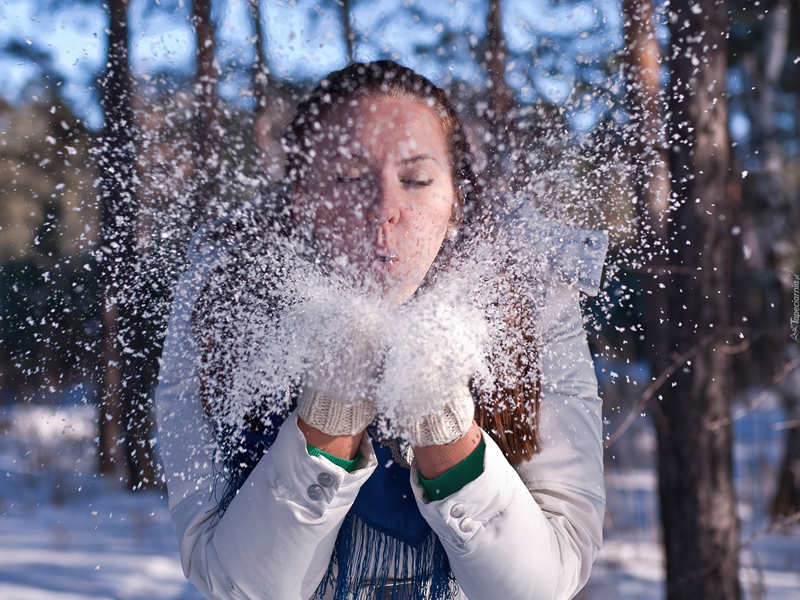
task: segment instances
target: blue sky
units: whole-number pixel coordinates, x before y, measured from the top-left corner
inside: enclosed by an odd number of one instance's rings
[[[64,80],[60,92],[78,115],[94,128],[102,126],[102,117],[94,82],[102,68],[106,47],[107,15],[98,2],[51,3],[56,6],[45,9],[41,0],[0,0],[0,95],[15,104],[33,100],[44,69]],[[598,60],[621,45],[618,1],[612,0],[564,4],[541,0],[504,2],[503,27],[510,48],[523,56],[538,57],[509,63],[507,78],[527,102],[540,94],[559,104],[570,94],[576,74],[576,54]],[[449,48],[446,59],[416,51],[421,46],[436,46],[447,32],[471,32],[477,41],[485,35],[486,0],[461,0],[352,0],[358,59],[395,58],[443,84],[451,77],[478,83],[481,74],[475,62],[468,57],[469,47]],[[342,36],[341,14],[335,2],[261,0],[270,66],[282,78],[314,80],[345,63],[345,48]],[[131,66],[140,78],[166,70],[187,77],[194,68],[195,41],[189,18],[190,0],[130,0]],[[254,55],[254,30],[250,20],[247,0],[215,0],[214,13],[217,17],[217,58],[221,64],[250,65]],[[7,53],[11,43],[24,44],[35,54],[49,56],[47,61],[24,59]],[[541,45],[551,39],[569,40],[569,52],[541,53]],[[228,99],[239,95],[242,78],[222,82],[219,92]],[[535,86],[525,84],[529,73]]]

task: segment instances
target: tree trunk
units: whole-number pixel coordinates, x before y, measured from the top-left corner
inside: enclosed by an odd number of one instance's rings
[[[152,429],[147,382],[142,378],[143,334],[141,327],[137,272],[138,259],[136,245],[138,207],[135,195],[135,159],[134,120],[131,105],[131,83],[128,62],[127,0],[109,0],[108,5],[110,17],[107,69],[102,85],[102,101],[105,113],[105,124],[99,161],[103,195],[100,232],[101,242],[99,255],[101,285],[105,307],[102,324],[103,366],[100,409],[100,466],[103,473],[119,477],[136,487],[155,486],[154,469],[149,445]]]
[[[785,517],[792,515],[800,511],[800,425],[795,425],[788,430],[785,446],[785,451],[779,472],[778,487],[772,509],[772,516],[776,518]]]
[[[664,141],[663,128],[663,110],[664,94],[658,77],[662,59],[653,21],[654,8],[651,0],[622,0],[625,45],[624,62],[628,107],[632,126],[627,132],[637,202],[639,239],[648,263],[643,266],[642,289],[648,297],[642,317],[645,336],[644,354],[655,374],[663,372],[669,364],[667,340],[669,324],[664,317],[666,313],[666,296],[661,291],[668,282],[665,251],[666,246],[670,187],[668,164],[669,158]]]
[[[774,517],[787,516],[800,510],[800,369],[795,369],[785,382],[784,403],[788,418],[794,422],[792,427],[788,429],[784,454],[779,477],[778,488],[772,510]],[[789,317],[789,336],[792,341],[792,345],[787,348],[786,358],[790,359],[800,354],[799,346],[793,344],[800,344],[800,325],[793,310],[794,300],[800,293],[800,283],[796,272],[793,277],[787,278]],[[790,208],[787,220],[789,224],[787,229],[794,232],[800,227],[800,191],[794,190],[794,197],[790,199]],[[800,21],[800,0],[789,7],[788,23],[787,28],[795,32],[799,30],[797,25]],[[800,133],[800,107],[799,105],[796,122]]]
[[[776,518],[788,516],[800,511],[800,367],[796,367],[788,376],[781,387],[781,392],[786,410],[788,425],[783,457],[779,473],[777,490],[772,507],[772,516]],[[800,356],[800,349],[796,346],[789,346],[786,358],[795,358]]]
[[[790,244],[792,237],[789,189],[784,174],[783,153],[776,135],[775,118],[775,99],[779,90],[781,76],[784,71],[789,43],[791,6],[789,0],[777,0],[766,17],[760,77],[756,77],[757,111],[757,143],[762,166],[753,178],[753,190],[759,201],[758,206],[762,208],[756,222],[760,229],[758,237],[766,250],[765,263],[757,266],[767,270],[776,288],[780,289],[781,308],[787,307],[791,315],[791,279],[777,275],[782,266],[788,271],[791,267],[775,263],[774,257],[782,255],[775,248],[782,244]],[[778,485],[772,509],[773,516],[777,517],[790,515],[800,510],[800,428],[794,427],[787,431],[785,450],[778,477]],[[765,342],[755,349],[762,351],[762,362],[766,354],[768,368],[773,369],[778,360],[791,360],[797,349],[786,347],[795,343],[787,334],[782,322],[777,322],[767,341],[770,345],[764,353]],[[790,421],[800,416],[800,394],[788,386],[783,386],[782,396]],[[781,310],[769,316],[783,320],[787,310]],[[786,381],[797,380],[797,376],[793,374]]]
[[[218,75],[214,63],[214,48],[215,28],[211,18],[211,0],[194,0],[192,4],[193,20],[197,37],[197,68],[195,82],[195,104],[197,111],[195,119],[196,163],[193,172],[193,183],[192,214],[190,225],[192,229],[217,216],[212,201],[215,197],[218,165],[220,161],[218,137],[220,129],[219,120],[219,104],[217,96]]]
[[[255,60],[253,66],[253,90],[256,103],[255,112],[257,116],[266,106],[266,92],[268,88],[268,79],[269,75],[268,60],[265,49],[266,37],[261,21],[260,0],[250,0],[250,14],[254,24],[255,34]]]
[[[756,117],[758,125],[760,153],[763,162],[762,171],[772,183],[771,193],[767,194],[767,199],[775,203],[784,204],[786,191],[783,176],[782,153],[775,132],[775,98],[778,91],[780,78],[783,73],[789,41],[790,5],[789,0],[777,0],[767,17],[767,23],[763,56],[762,76],[760,84],[757,88],[758,106]]]
[[[726,188],[729,159],[726,88],[728,14],[726,0],[675,0],[670,6],[670,52],[671,172],[676,204],[671,214],[669,260],[670,280],[666,288],[671,356],[699,347],[696,356],[672,377],[670,385],[662,390],[665,425],[658,428],[659,486],[667,568],[667,600],[739,600],[738,573],[739,528],[732,475],[732,425],[713,426],[730,415],[731,385],[730,359],[725,351],[725,335],[730,333],[731,226]]]
[[[662,58],[653,23],[654,10],[652,0],[623,0],[623,12],[625,47],[625,69],[629,110],[633,126],[629,133],[629,146],[633,152],[636,169],[638,195],[642,233],[647,236],[648,241],[661,243],[667,238],[667,222],[670,186],[667,166],[669,159],[663,137],[663,107],[664,97],[659,75]]]
[[[348,64],[355,62],[355,36],[352,30],[350,18],[350,4],[349,0],[339,0],[343,30],[343,35],[345,43]]]
[[[515,106],[515,94],[505,81],[505,69],[507,54],[506,44],[502,31],[502,14],[500,0],[490,0],[487,18],[487,32],[485,44],[485,64],[488,74],[488,109],[487,113],[490,137],[486,147],[487,159],[486,177],[488,189],[501,190],[507,187],[505,180],[510,176],[503,164],[503,158],[507,157],[512,160],[513,146],[512,132],[513,110]]]

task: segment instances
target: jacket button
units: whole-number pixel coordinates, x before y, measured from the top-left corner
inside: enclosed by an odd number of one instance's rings
[[[307,492],[309,498],[313,500],[321,500],[324,496],[324,491],[321,485],[313,484],[308,487]]]
[[[451,517],[455,518],[459,518],[463,516],[466,512],[464,504],[459,503],[452,506],[450,512]]]
[[[474,520],[469,517],[465,517],[467,518],[462,519],[459,524],[459,528],[462,532],[467,533],[471,531],[474,527]]]
[[[333,486],[335,480],[333,476],[328,473],[324,472],[319,474],[317,479],[320,486],[325,487],[325,488]]]

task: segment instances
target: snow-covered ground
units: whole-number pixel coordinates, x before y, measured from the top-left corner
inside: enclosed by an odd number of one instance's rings
[[[118,482],[106,480],[95,472],[95,412],[92,407],[80,405],[59,409],[28,406],[0,411],[0,600],[156,599],[194,600],[203,598],[183,577],[163,492],[125,492]],[[654,436],[648,417],[640,419],[608,453],[606,464],[608,506],[604,546],[581,600],[659,600],[663,598],[663,555],[660,545],[654,454]],[[768,506],[775,488],[776,472],[782,449],[783,432],[773,430],[772,425],[785,419],[776,402],[768,401],[736,421],[736,472],[743,540],[769,526]],[[750,600],[796,600],[800,598],[800,529],[797,525],[759,540],[742,553],[742,588]]]
[[[164,495],[158,492],[131,492],[121,489],[120,482],[106,481],[96,473],[96,411],[92,406],[77,405],[56,410],[39,406],[20,407],[0,413],[0,600],[154,599],[199,599],[204,598],[183,577]]]
[[[656,445],[655,433],[648,415],[635,421],[632,427],[606,453],[607,514],[604,530],[604,544],[586,588],[578,595],[579,600],[660,600],[664,598],[664,554],[660,542],[661,538],[655,457]],[[734,406],[735,423],[734,472],[743,542],[765,531],[770,526],[769,507],[774,497],[783,446],[785,431],[773,429],[773,425],[787,420],[776,395],[769,395],[751,412],[747,408],[759,390],[747,390]],[[740,552],[740,579],[745,598],[751,600],[800,600],[800,525],[795,524],[759,539]],[[631,403],[620,397],[615,401],[624,407],[610,416],[605,428],[611,432],[627,413],[625,406]],[[601,389],[612,390],[599,372]]]

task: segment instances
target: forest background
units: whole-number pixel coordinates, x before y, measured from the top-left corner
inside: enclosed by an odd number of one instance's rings
[[[604,404],[609,490],[622,461],[653,476],[652,499],[626,497],[636,516],[654,510],[665,594],[682,600],[768,596],[764,577],[742,577],[742,554],[767,533],[796,531],[800,501],[800,0],[690,0],[402,2],[398,1],[118,0],[97,1],[7,0],[0,7],[0,422],[3,469],[9,479],[48,489],[47,500],[82,502],[78,491],[103,480],[128,490],[160,490],[152,398],[173,284],[185,265],[185,247],[195,227],[268,190],[282,175],[281,131],[298,100],[323,74],[352,60],[392,58],[420,71],[447,89],[467,124],[489,187],[528,196],[544,213],[576,225],[606,229],[612,240],[600,297],[583,301]],[[736,465],[737,424],[768,413],[760,477],[746,480],[759,488],[761,519],[743,512],[743,475]],[[37,408],[45,420],[68,406],[84,407],[82,426],[45,441],[42,427],[22,436],[20,424]],[[607,536],[626,519],[609,512]],[[69,437],[80,451],[61,448]]]

